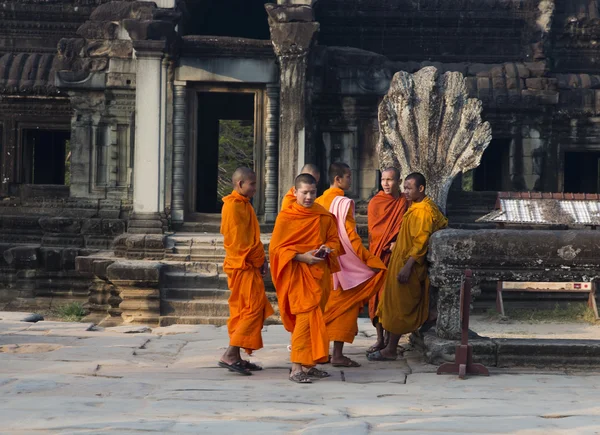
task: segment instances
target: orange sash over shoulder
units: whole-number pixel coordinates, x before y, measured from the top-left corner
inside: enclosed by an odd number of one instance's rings
[[[384,250],[389,248],[390,244],[396,240],[401,226],[404,214],[407,209],[407,203],[406,199],[402,193],[398,199],[391,195],[381,191],[371,199],[368,206],[369,252],[381,258],[387,266],[391,252],[384,252]]]
[[[281,210],[284,210],[288,208],[293,204],[296,202],[296,197],[294,194],[294,187],[292,187],[286,194],[282,200],[282,203]]]

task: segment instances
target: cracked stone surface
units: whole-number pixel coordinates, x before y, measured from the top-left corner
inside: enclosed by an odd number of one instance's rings
[[[29,324],[15,320],[0,320],[0,381],[2,433],[30,433],[34,431],[71,434],[190,433],[270,434],[283,433],[318,434],[373,434],[395,432],[411,434],[473,433],[580,434],[600,432],[600,407],[596,405],[600,379],[599,373],[543,372],[520,370],[495,370],[490,378],[472,378],[462,381],[453,376],[436,376],[436,366],[427,365],[405,340],[402,344],[407,348],[406,357],[394,362],[368,362],[363,354],[366,347],[374,343],[374,328],[361,318],[356,342],[347,348],[347,354],[364,365],[360,368],[338,369],[327,365],[320,367],[331,372],[332,377],[307,385],[292,384],[287,379],[289,363],[289,334],[279,325],[266,327],[263,334],[265,347],[251,359],[266,369],[247,378],[217,367],[216,363],[227,344],[227,329],[204,325],[181,325],[137,331],[133,334],[117,329],[104,329],[80,323],[41,322]]]

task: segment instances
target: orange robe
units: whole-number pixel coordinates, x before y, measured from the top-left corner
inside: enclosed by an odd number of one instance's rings
[[[296,203],[296,197],[294,194],[294,187],[292,187],[286,194],[282,200],[282,203],[281,210],[283,210],[290,207],[293,203]]]
[[[341,248],[335,217],[318,205],[307,208],[295,203],[278,214],[269,247],[271,271],[277,294],[280,312],[283,324],[287,331],[292,333],[291,348],[291,362],[311,366],[328,360],[329,341],[323,315],[323,311],[331,290],[332,277],[331,273],[339,270],[337,256]],[[335,250],[328,256],[326,261],[311,265],[294,260],[295,254],[304,253],[318,248],[324,244]]]
[[[396,241],[400,229],[404,214],[407,209],[407,201],[404,195],[400,194],[398,198],[381,191],[371,199],[368,206],[369,251],[374,255],[378,256],[387,266],[391,255],[390,244]],[[372,297],[369,302],[369,316],[374,323],[378,322],[376,315],[377,308],[384,288],[383,285],[379,292]]]
[[[344,225],[355,253],[369,267],[381,270],[364,283],[352,289],[343,290],[339,287],[332,292],[326,307],[324,316],[330,341],[352,343],[358,331],[357,321],[360,311],[373,295],[377,294],[384,284],[386,273],[386,266],[377,256],[373,255],[363,246],[362,241],[356,230],[356,224],[353,211],[347,214],[346,222],[342,223],[338,222],[338,226]],[[335,196],[344,196],[344,191],[338,188],[329,188],[315,201],[328,211]]]
[[[261,332],[265,319],[275,313],[266,295],[261,269],[265,261],[265,253],[263,245],[260,240],[260,227],[253,208],[248,199],[235,191],[223,198],[221,233],[224,237],[224,246],[226,253],[223,266],[228,278],[228,286],[231,292],[229,303],[230,316],[227,324],[230,340],[230,345],[242,348],[249,354],[263,347]]]
[[[389,262],[389,272],[382,297],[378,307],[377,314],[384,329],[394,334],[400,335],[413,332],[425,323],[429,314],[429,281],[427,273],[426,257],[429,239],[433,232],[446,227],[448,222],[431,199],[427,197],[422,201],[411,205],[405,214],[398,238]],[[411,256],[416,260],[407,283],[399,283],[396,276]]]

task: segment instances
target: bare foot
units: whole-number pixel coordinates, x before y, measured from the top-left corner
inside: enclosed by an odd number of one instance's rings
[[[384,340],[377,340],[376,343],[367,349],[366,353],[372,353],[378,350],[380,350],[386,347],[386,344],[382,341]]]

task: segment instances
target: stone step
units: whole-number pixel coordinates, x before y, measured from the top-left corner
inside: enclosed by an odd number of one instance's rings
[[[209,325],[222,326],[227,325],[228,317],[219,317],[177,316],[160,316],[159,321],[159,326],[164,327],[173,325],[177,324],[192,325]]]
[[[174,261],[166,259],[162,261],[167,267],[166,273],[174,272],[206,274],[213,275],[223,273],[222,267],[222,263],[211,263],[187,261]]]
[[[227,289],[227,276],[224,274],[208,274],[198,273],[176,272],[167,272],[161,280],[161,288],[168,288],[206,289],[208,288]]]
[[[209,288],[194,289],[186,288],[168,288],[163,291],[165,299],[172,300],[228,300],[230,293],[229,289]]]
[[[229,317],[221,317],[215,316],[211,317],[197,316],[161,316],[159,319],[159,326],[165,327],[176,324],[195,325],[203,325],[226,326]],[[272,316],[265,320],[265,325],[281,324],[280,317]]]
[[[229,316],[229,306],[226,299],[201,299],[189,300],[163,299],[161,302],[161,315],[180,316],[219,317],[225,317]]]
[[[161,299],[161,315],[170,316],[189,316],[210,317],[229,316],[229,307],[227,298],[213,298],[209,299],[189,299],[185,300],[179,299]],[[278,313],[278,309],[276,301],[270,301],[276,313]]]

